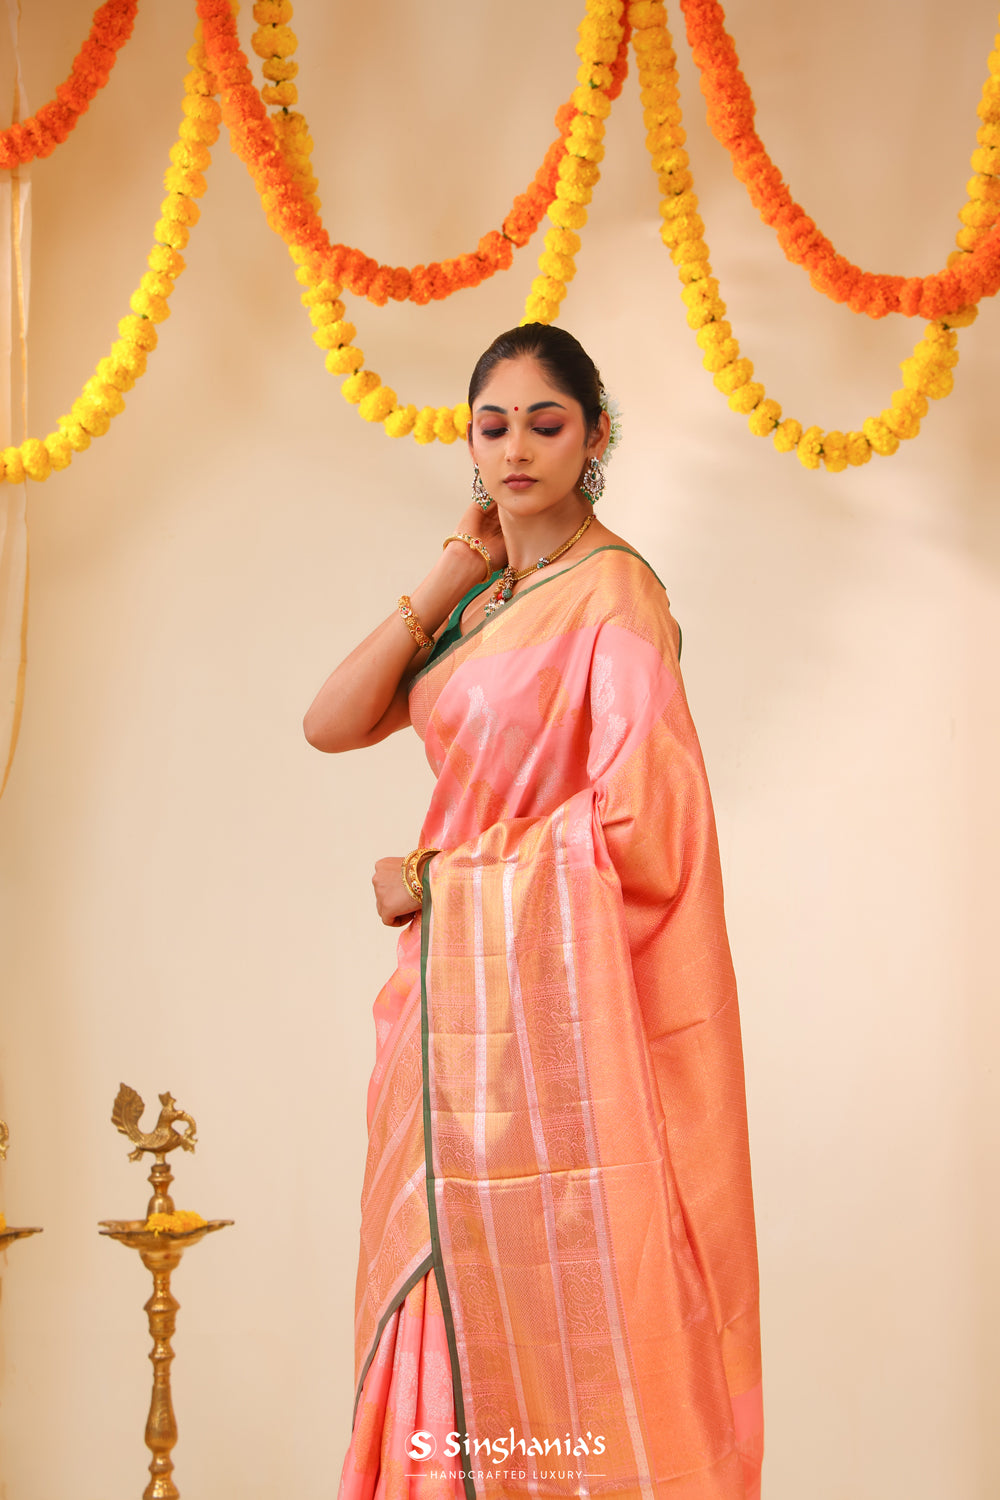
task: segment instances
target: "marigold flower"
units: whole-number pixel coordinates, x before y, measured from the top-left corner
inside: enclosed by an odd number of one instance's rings
[[[68,467],[72,459],[73,447],[67,435],[59,430],[47,435],[43,442],[48,452],[52,470],[62,470]]]
[[[118,390],[95,375],[86,382],[83,389],[83,399],[92,403],[96,409],[111,416],[119,414],[125,407],[124,399]]]
[[[561,227],[576,228],[582,227],[586,223],[587,217],[586,209],[582,205],[566,201],[560,197],[549,207],[549,216],[553,222]]]
[[[434,436],[440,441],[447,445],[453,443],[459,435],[464,436],[465,428],[459,433],[454,418],[454,411],[452,407],[444,406],[437,409],[434,424]]]
[[[435,434],[434,430],[437,418],[437,411],[435,407],[424,406],[418,413],[414,423],[413,436],[418,443],[426,444],[434,440]]]
[[[892,456],[899,448],[899,439],[877,418],[867,418],[863,424],[863,433],[868,440],[873,450],[883,456]]]
[[[752,433],[757,436],[765,437],[774,431],[781,418],[781,405],[776,401],[770,398],[760,399],[760,403],[750,412],[748,424]]]
[[[198,1213],[188,1210],[176,1210],[171,1213],[152,1213],[147,1218],[144,1228],[157,1234],[187,1234],[206,1225],[205,1219]]]
[[[204,175],[200,172],[186,170],[172,165],[164,174],[163,185],[169,194],[181,194],[191,198],[197,198],[202,196],[206,190],[207,185]]]
[[[172,146],[169,154],[171,162],[175,165],[185,169],[203,171],[210,163],[210,154],[207,147],[198,142],[180,140]]]
[[[765,388],[761,383],[750,381],[741,385],[730,394],[728,401],[730,409],[739,414],[748,415],[758,406],[765,396]]]
[[[59,429],[64,435],[75,452],[85,451],[89,447],[91,440],[91,435],[71,413],[59,418]]]
[[[263,58],[274,56],[287,56],[297,49],[297,37],[288,25],[279,24],[260,26],[253,34],[251,44],[256,54]]]
[[[25,474],[23,456],[19,447],[11,446],[3,448],[2,457],[5,482],[17,484],[24,482]]]
[[[727,338],[706,350],[702,361],[703,367],[715,376],[719,374],[740,358],[739,342],[733,338]]]
[[[929,404],[927,398],[920,392],[904,388],[893,392],[891,396],[891,406],[899,410],[906,412],[920,419],[927,415]]]
[[[859,466],[869,461],[872,455],[872,446],[863,432],[852,431],[847,434],[846,444],[847,462],[853,466]]]
[[[171,276],[151,270],[141,276],[139,285],[141,289],[153,295],[164,299],[169,297],[175,289],[175,282]]]
[[[189,230],[185,224],[164,217],[159,220],[154,229],[154,237],[157,242],[168,245],[179,251],[186,248],[189,238]]]
[[[20,445],[20,451],[24,472],[27,477],[35,481],[41,481],[48,477],[51,470],[51,459],[46,447],[41,440],[29,438]]]
[[[104,436],[110,428],[111,414],[93,401],[85,397],[81,397],[74,402],[71,412],[77,422],[92,436]]]
[[[902,440],[912,439],[920,433],[920,420],[914,412],[899,408],[894,405],[883,410],[880,415],[880,419],[889,430]]]
[[[135,377],[129,369],[109,356],[105,356],[99,361],[96,372],[99,379],[103,382],[121,391],[128,391],[135,385]]]
[[[158,335],[152,323],[143,316],[127,315],[119,321],[118,331],[123,340],[143,351],[150,352],[155,349],[158,341]]]
[[[293,11],[291,0],[255,0],[253,15],[259,25],[285,25],[292,19]]]
[[[274,82],[289,81],[296,77],[299,69],[296,61],[292,58],[272,56],[263,63],[261,71],[267,79]]]
[[[385,418],[384,425],[386,433],[391,437],[398,438],[408,435],[413,429],[417,414],[417,409],[413,404],[394,410]]]
[[[262,90],[262,97],[267,104],[288,107],[298,102],[298,94],[296,85],[288,80],[273,85],[265,86]]]
[[[169,315],[169,307],[165,299],[149,294],[140,287],[132,295],[130,299],[130,305],[135,312],[154,323],[164,321]]]
[[[390,388],[380,384],[361,399],[359,403],[359,413],[367,422],[382,422],[397,406],[396,393]],[[351,383],[345,381],[345,386]],[[345,398],[351,401],[351,396]],[[351,379],[358,379],[357,375]]]
[[[325,360],[326,369],[333,374],[352,374],[362,367],[364,360],[363,352],[359,349],[350,345],[346,345],[332,350],[327,353]]]
[[[178,130],[178,138],[185,142],[210,146],[217,141],[219,134],[219,128],[217,124],[204,121],[194,118],[185,118],[181,123]]]
[[[801,439],[803,430],[801,424],[794,419],[785,419],[775,427],[773,437],[773,443],[776,450],[780,453],[786,453],[796,450]]]

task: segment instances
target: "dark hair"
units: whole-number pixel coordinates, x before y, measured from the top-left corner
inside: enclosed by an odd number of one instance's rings
[[[576,400],[582,409],[587,431],[592,434],[597,427],[602,413],[601,399],[603,388],[599,372],[593,361],[576,339],[562,328],[533,321],[500,334],[477,361],[470,380],[468,403],[471,408],[497,365],[507,360],[528,357],[535,359],[558,390]]]

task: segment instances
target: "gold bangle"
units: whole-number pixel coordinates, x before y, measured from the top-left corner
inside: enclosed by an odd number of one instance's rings
[[[491,556],[485,545],[478,539],[466,533],[452,533],[444,540],[443,549],[447,548],[448,544],[454,540],[462,542],[477,552],[482,558],[486,565],[486,578],[490,577],[494,570]]]
[[[403,594],[398,601],[397,607],[419,651],[433,645],[433,640],[424,630],[413,610],[409,596]]]
[[[410,892],[418,904],[422,905],[422,887],[420,861],[440,851],[430,848],[417,848],[406,856],[402,862],[402,877]]]

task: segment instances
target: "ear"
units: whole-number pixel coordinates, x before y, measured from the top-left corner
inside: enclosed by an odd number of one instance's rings
[[[472,425],[471,419],[467,425],[467,429],[466,438],[469,452],[474,458],[474,453],[472,441]]]
[[[588,444],[586,450],[589,456],[602,458],[610,439],[611,422],[608,412],[602,411],[596,430]]]

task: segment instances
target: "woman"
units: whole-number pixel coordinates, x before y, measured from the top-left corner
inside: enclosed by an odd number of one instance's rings
[[[660,582],[641,558],[593,516],[611,427],[597,370],[577,342],[560,329],[533,323],[500,336],[475,366],[469,395],[475,499],[421,584],[327,680],[305,718],[306,737],[327,752],[369,745],[412,722],[438,779],[415,852],[378,861],[373,884],[382,922],[403,926],[396,971],[374,1005],[379,1049],[370,1088],[356,1332],[357,1407],[341,1496],[601,1495],[699,1500],[755,1500],[762,1453],[756,1259],[739,1024],[709,792],[678,669],[679,635]]]

